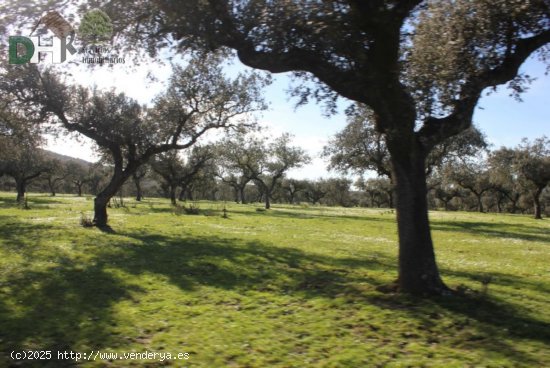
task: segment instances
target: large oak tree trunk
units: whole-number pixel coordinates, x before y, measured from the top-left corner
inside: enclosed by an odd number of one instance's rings
[[[108,223],[107,206],[111,198],[116,195],[121,187],[130,176],[127,174],[119,173],[115,173],[111,179],[108,185],[98,194],[94,200],[94,217],[93,222],[95,226],[100,227],[106,227]]]
[[[440,277],[436,261],[430,230],[428,214],[427,192],[424,155],[416,151],[409,155],[392,155],[392,160],[396,189],[396,205],[399,241],[399,265],[398,288],[402,292],[420,295],[427,294],[440,294],[447,289]]]
[[[112,196],[104,195],[101,192],[94,200],[94,217],[93,222],[95,226],[99,227],[103,227],[107,226],[108,221],[107,208],[109,201]]]

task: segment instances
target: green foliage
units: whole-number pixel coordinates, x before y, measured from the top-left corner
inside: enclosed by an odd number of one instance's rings
[[[322,156],[329,159],[329,169],[334,169],[343,173],[353,172],[361,175],[368,171],[376,172],[380,176],[391,178],[392,174],[390,155],[384,135],[377,131],[375,124],[375,118],[372,110],[358,104],[348,118],[347,126],[332,138],[324,148]],[[486,149],[488,145],[482,132],[477,127],[473,126],[459,134],[443,141],[434,147],[428,154],[425,160],[427,174],[429,174],[446,162],[458,159],[463,159],[476,156],[481,151]]]
[[[84,40],[88,42],[95,43],[109,40],[112,36],[113,32],[113,26],[110,18],[106,13],[99,9],[93,9],[84,14],[78,30],[78,35]]]
[[[212,367],[239,366],[263,367],[472,366],[524,367],[544,366],[549,361],[550,283],[547,277],[549,234],[547,221],[537,222],[525,216],[432,212],[433,234],[437,242],[442,274],[452,288],[461,285],[463,296],[426,299],[380,293],[374,288],[395,279],[396,237],[394,215],[368,209],[288,206],[274,205],[271,211],[257,213],[254,205],[225,204],[232,217],[223,220],[220,203],[200,202],[201,208],[217,211],[220,216],[172,216],[169,201],[147,198],[142,203],[124,198],[135,209],[129,214],[118,208],[111,211],[112,232],[106,234],[97,228],[83,229],[76,221],[89,205],[84,198],[60,195],[54,198],[29,194],[30,211],[16,211],[12,193],[0,193],[0,366],[14,365],[6,352],[17,349],[101,350],[105,352],[150,351],[190,352],[188,362],[170,362],[173,366]],[[112,367],[155,365],[156,361],[110,361]],[[104,367],[106,361],[80,361],[81,367]],[[57,362],[41,362],[40,367],[60,367]]]

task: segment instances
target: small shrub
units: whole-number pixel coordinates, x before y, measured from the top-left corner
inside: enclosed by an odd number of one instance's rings
[[[126,208],[126,206],[123,200],[123,198],[119,198],[113,197],[109,203],[110,203],[113,208]],[[112,205],[111,203],[112,201]]]
[[[23,201],[19,202],[18,205],[20,209],[29,210],[30,208],[27,197],[25,196]]]
[[[89,216],[84,213],[81,213],[80,225],[83,227],[92,227],[94,226],[93,221]]]
[[[184,206],[182,206],[178,204],[176,204],[173,208],[173,213],[178,216],[184,214]]]
[[[200,208],[198,205],[194,204],[190,204],[189,207],[187,207],[183,206],[183,210],[184,210],[186,214],[193,215],[198,215],[200,212]]]
[[[196,215],[200,214],[200,208],[199,206],[195,204],[191,204],[188,206],[176,204],[173,208],[173,213],[178,216],[184,214],[192,215]]]

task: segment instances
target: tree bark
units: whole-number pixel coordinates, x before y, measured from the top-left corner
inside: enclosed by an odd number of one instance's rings
[[[16,201],[19,203],[23,203],[24,201],[26,190],[26,182],[23,180],[19,180],[17,181],[16,182],[16,186],[17,194]]]
[[[543,188],[539,188],[533,193],[534,209],[534,218],[537,219],[542,219],[542,210],[540,200],[540,196],[542,192]]]
[[[289,204],[293,205],[294,203],[294,199],[296,192],[291,191],[290,193],[289,191]]]
[[[141,201],[143,197],[142,192],[141,184],[139,179],[134,177],[134,181],[136,189],[136,201]]]
[[[478,212],[483,213],[484,213],[484,209],[482,201],[482,194],[474,193],[476,196],[478,203]]]
[[[441,294],[448,289],[440,278],[439,272],[436,262],[430,230],[428,215],[427,190],[424,155],[413,149],[413,153],[409,155],[392,155],[392,162],[396,187],[396,205],[399,241],[399,267],[398,286],[400,291],[417,295],[432,294]]]
[[[265,193],[265,209],[270,209],[271,205],[270,204],[270,193],[271,192],[267,191]]]
[[[48,179],[48,184],[50,191],[52,197],[56,196],[55,187],[55,181],[53,181],[50,179]]]
[[[99,227],[103,227],[107,226],[108,221],[107,208],[109,201],[112,196],[104,195],[99,193],[94,200],[94,217],[93,222],[95,226]]]
[[[75,182],[75,184],[77,188],[77,196],[80,197],[82,196],[82,187],[84,183],[79,182]]]
[[[175,206],[176,206],[177,202],[176,201],[176,186],[174,185],[170,185],[170,200],[172,205]]]
[[[239,189],[239,195],[241,204],[246,204],[245,190],[245,186],[241,186]]]
[[[114,174],[109,183],[101,192],[97,194],[96,198],[94,200],[94,217],[93,222],[95,226],[100,227],[106,227],[108,223],[107,206],[111,198],[117,194],[122,186],[131,174],[120,172]]]

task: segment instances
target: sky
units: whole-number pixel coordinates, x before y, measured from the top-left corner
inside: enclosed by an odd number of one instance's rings
[[[524,136],[531,140],[545,135],[550,137],[550,76],[545,76],[545,66],[533,58],[525,63],[521,70],[536,79],[522,96],[523,102],[519,102],[509,96],[510,91],[503,87],[487,96],[482,97],[474,115],[474,123],[486,134],[488,142],[492,144],[494,149],[504,146],[512,147],[517,145]],[[322,106],[312,103],[295,109],[296,100],[290,100],[287,92],[290,82],[289,74],[274,75],[273,83],[265,89],[265,97],[270,105],[269,110],[262,113],[258,120],[267,130],[268,134],[279,135],[285,131],[294,134],[294,144],[306,150],[313,159],[311,164],[289,172],[289,177],[313,179],[330,176],[339,176],[338,173],[326,171],[327,164],[320,156],[323,147],[332,136],[345,127],[346,117],[342,112],[329,118],[322,116]],[[116,88],[143,103],[148,103],[157,94],[163,90],[164,81],[170,74],[170,66],[156,65],[140,67],[129,71],[122,65],[116,65],[110,68],[104,66],[91,69],[80,67],[73,71],[74,80],[84,85],[95,85],[101,88]],[[47,149],[63,154],[91,161],[96,159],[90,142],[86,138],[76,141],[70,137],[48,140]],[[156,83],[146,83],[148,73],[154,74],[160,81]],[[247,68],[236,61],[229,72]],[[340,105],[346,107],[348,102],[343,101]]]

